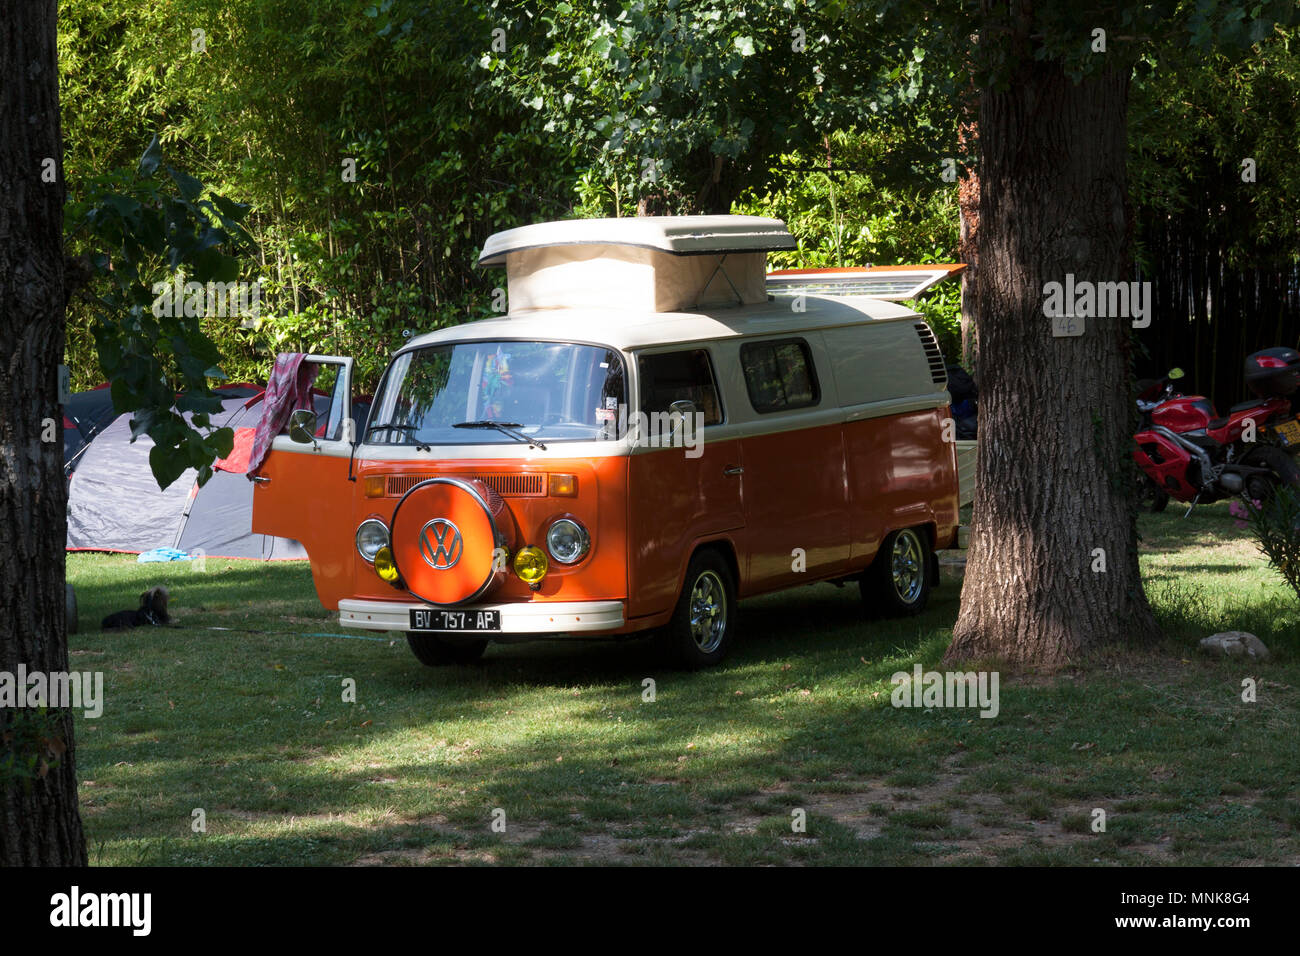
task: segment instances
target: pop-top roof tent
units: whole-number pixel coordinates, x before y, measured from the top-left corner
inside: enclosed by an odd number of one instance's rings
[[[173,547],[191,554],[225,558],[306,559],[306,552],[297,541],[251,533],[252,486],[245,474],[247,450],[261,414],[262,390],[256,386],[236,386],[215,389],[222,398],[222,412],[211,416],[214,427],[231,426],[236,432],[235,452],[218,464],[211,479],[200,489],[196,471],[189,469],[165,489],[159,489],[148,461],[153,442],[146,434],[130,441],[130,413],[118,415],[98,431],[78,454],[69,482],[66,549],[136,553]],[[317,395],[318,414],[323,417],[330,398]]]
[[[527,226],[496,233],[485,243],[479,266],[506,266],[511,312],[563,308],[570,309],[619,307],[630,311],[675,312],[712,306],[756,304],[767,301],[764,285],[766,251],[795,249],[796,243],[780,220],[745,216],[687,216],[565,220]]]

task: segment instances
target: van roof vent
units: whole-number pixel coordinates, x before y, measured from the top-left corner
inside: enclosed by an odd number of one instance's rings
[[[946,365],[936,337],[930,327],[924,322],[916,322],[915,327],[925,350],[933,382],[937,386],[946,387],[947,383]]]
[[[478,266],[506,266],[510,312],[538,309],[592,308],[671,312],[721,305],[746,305],[766,302],[765,273],[766,251],[795,249],[796,242],[781,220],[747,216],[688,216],[574,220],[534,224],[494,234],[486,241]]]

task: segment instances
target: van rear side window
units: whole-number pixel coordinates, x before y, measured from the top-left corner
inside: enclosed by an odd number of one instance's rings
[[[667,413],[674,401],[688,400],[694,403],[697,411],[703,414],[703,425],[721,424],[722,409],[708,352],[702,348],[692,350],[640,356],[638,363],[641,395],[640,410],[645,414]]]
[[[820,392],[811,356],[806,342],[800,339],[787,339],[744,344],[740,350],[740,358],[751,404],[758,413],[768,413],[813,406],[820,402]]]

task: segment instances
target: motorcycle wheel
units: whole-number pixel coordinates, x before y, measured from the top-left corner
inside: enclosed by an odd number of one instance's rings
[[[1170,500],[1170,496],[1156,485],[1150,477],[1143,473],[1138,474],[1138,493],[1139,511],[1148,511],[1152,513],[1159,513],[1164,511]]]
[[[1272,497],[1278,487],[1283,485],[1300,488],[1300,468],[1292,457],[1283,450],[1273,446],[1264,446],[1257,449],[1245,458],[1246,463],[1259,467],[1267,468],[1274,473],[1269,476],[1253,476],[1246,482],[1245,497],[1265,503]]]

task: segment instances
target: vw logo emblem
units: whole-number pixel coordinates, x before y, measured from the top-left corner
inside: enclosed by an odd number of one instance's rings
[[[444,518],[435,518],[427,523],[422,529],[419,535],[419,546],[421,555],[430,566],[437,570],[449,569],[457,564],[461,556],[463,548],[462,536],[459,530],[451,521]]]

